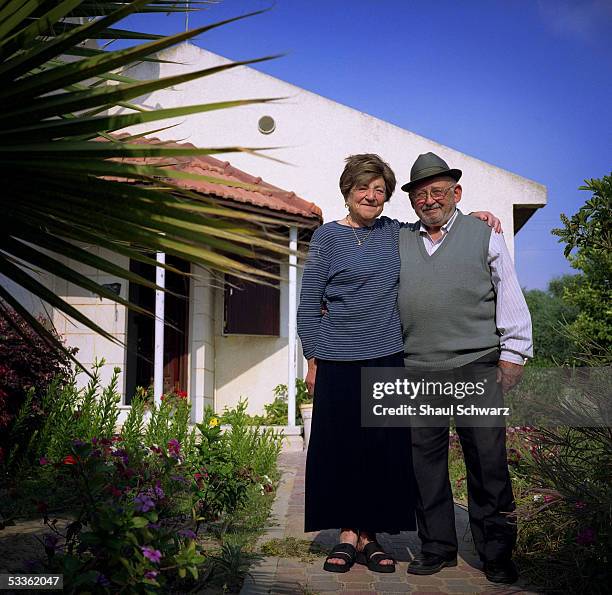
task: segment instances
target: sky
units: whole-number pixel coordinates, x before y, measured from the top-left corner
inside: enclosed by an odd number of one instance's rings
[[[191,28],[268,7],[268,12],[211,31],[193,41],[200,47],[235,60],[282,53],[282,58],[254,66],[259,70],[545,185],[548,191],[548,205],[537,212],[516,236],[515,258],[520,284],[527,289],[545,289],[551,278],[574,271],[563,256],[563,247],[549,231],[560,225],[559,214],[573,215],[590,195],[578,189],[586,178],[598,178],[612,173],[612,0],[275,0],[224,0],[188,17]],[[185,15],[136,15],[121,23],[121,27],[166,34],[185,31]],[[410,172],[396,172],[398,179],[407,178]]]

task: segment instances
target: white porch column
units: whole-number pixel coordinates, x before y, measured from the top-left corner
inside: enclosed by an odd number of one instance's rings
[[[156,290],[155,295],[155,314],[154,345],[154,400],[158,407],[161,403],[161,397],[163,393],[163,372],[164,364],[163,360],[164,350],[165,295],[164,291]],[[156,270],[156,284],[160,287],[165,288],[165,269],[157,265]],[[165,264],[165,253],[157,252],[157,262],[161,264]]]
[[[289,270],[288,339],[288,427],[295,427],[296,423],[296,366],[297,362],[296,358],[297,326],[297,246],[297,227],[291,226],[289,232],[289,246],[290,250],[289,261]]]

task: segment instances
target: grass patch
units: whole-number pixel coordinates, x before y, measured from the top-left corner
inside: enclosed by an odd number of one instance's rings
[[[282,539],[275,538],[262,545],[261,551],[264,555],[285,558],[295,558],[303,562],[312,562],[327,555],[327,549],[319,544],[307,540],[299,539],[292,537],[287,537]]]

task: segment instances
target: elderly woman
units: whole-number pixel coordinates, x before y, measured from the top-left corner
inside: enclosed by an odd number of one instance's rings
[[[361,425],[360,393],[361,369],[365,367],[403,367],[403,343],[397,300],[400,260],[398,249],[399,222],[379,215],[395,190],[396,178],[390,167],[376,154],[362,154],[348,157],[340,181],[340,187],[348,212],[345,218],[322,225],[313,235],[303,277],[298,317],[298,329],[308,366],[306,381],[315,398],[311,434],[307,456],[305,496],[305,528],[307,532],[341,527],[340,540],[325,561],[324,570],[346,573],[357,559],[376,572],[395,572],[395,560],[376,542],[376,533],[415,530],[410,428],[368,428]],[[495,219],[484,213],[473,213],[481,219]]]

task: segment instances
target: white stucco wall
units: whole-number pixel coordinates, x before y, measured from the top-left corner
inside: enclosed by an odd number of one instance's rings
[[[157,134],[164,139],[181,139],[203,147],[240,146],[256,147],[277,146],[285,148],[265,153],[291,163],[287,165],[245,154],[227,154],[222,156],[237,167],[316,203],[322,208],[326,221],[342,218],[346,212],[337,184],[346,156],[356,153],[371,152],[380,154],[396,172],[398,185],[395,195],[385,209],[385,214],[403,220],[416,220],[409,202],[399,186],[408,180],[411,166],[418,154],[433,151],[445,159],[449,165],[463,170],[462,186],[465,192],[461,207],[466,212],[474,210],[491,210],[501,219],[511,253],[514,249],[513,226],[513,204],[545,205],[546,189],[541,185],[386,122],[247,67],[240,67],[146,96],[139,101],[149,107],[169,107],[245,98],[286,97],[280,102],[204,113],[174,120],[177,126]],[[180,64],[142,64],[130,73],[138,78],[155,78],[224,64],[226,59],[189,44],[182,44],[163,53],[163,57]],[[276,122],[276,129],[270,136],[258,132],[258,119],[269,114]]]
[[[124,347],[98,335],[87,327],[57,310],[54,310],[54,323],[58,332],[66,339],[66,344],[79,349],[76,357],[85,368],[90,369],[95,360],[105,359],[105,364],[100,371],[101,382],[104,387],[110,380],[115,367],[122,368],[118,380],[118,391],[124,394],[124,375],[126,356]],[[126,341],[126,308],[107,299],[100,298],[85,290],[59,278],[54,278],[54,290],[66,301],[123,343]],[[128,299],[128,282],[74,261],[66,261],[70,266],[100,284],[121,283],[120,297]],[[88,248],[92,253],[108,258],[120,266],[129,267],[128,259],[101,248]],[[85,374],[81,374],[78,381],[81,386],[86,385],[89,379]]]
[[[280,285],[280,337],[267,337],[247,335],[224,335],[223,330],[223,289],[215,290],[215,411],[222,412],[225,407],[231,408],[236,406],[241,398],[248,398],[248,412],[252,414],[264,413],[264,405],[274,400],[273,389],[279,384],[286,384],[288,376],[288,284],[286,280],[288,275],[288,266],[281,266],[280,274],[283,279]],[[301,351],[297,356],[298,365],[297,376],[301,377],[303,370]],[[298,269],[298,279],[302,276]]]

